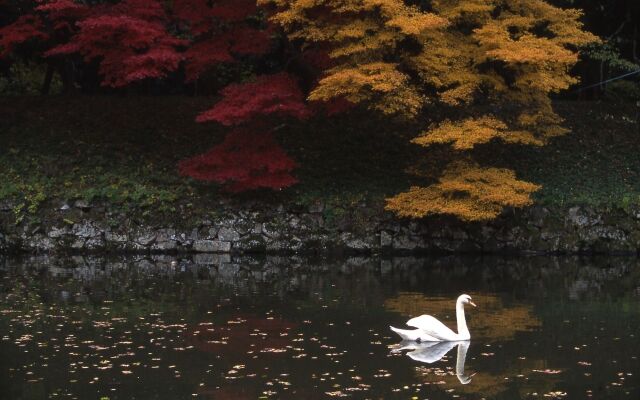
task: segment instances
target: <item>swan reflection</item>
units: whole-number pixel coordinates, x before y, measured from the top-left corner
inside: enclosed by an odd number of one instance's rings
[[[461,384],[465,385],[471,382],[472,375],[466,375],[464,370],[467,351],[470,345],[470,341],[433,342],[419,342],[403,340],[392,348],[392,352],[400,352],[404,350],[410,350],[405,354],[415,361],[431,364],[440,360],[454,347],[457,346],[457,356],[455,373]]]

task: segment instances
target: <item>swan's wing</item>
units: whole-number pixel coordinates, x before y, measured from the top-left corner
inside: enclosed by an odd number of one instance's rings
[[[450,340],[455,337],[456,337],[456,333],[434,317],[430,315],[421,315],[421,316],[413,318],[407,321],[407,325],[413,327],[417,328],[423,331],[428,335],[440,340]]]
[[[415,350],[407,353],[407,356],[417,361],[428,363],[432,363],[438,361],[444,357],[457,343],[455,342],[433,342],[429,344],[425,344],[421,343],[417,346]]]

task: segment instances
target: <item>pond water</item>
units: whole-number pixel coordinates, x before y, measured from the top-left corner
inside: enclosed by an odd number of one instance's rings
[[[0,399],[324,399],[344,397],[362,399],[639,399],[640,389],[640,261],[628,258],[579,259],[575,258],[351,258],[339,260],[316,260],[293,257],[241,258],[204,256],[180,260],[173,266],[171,257],[0,259]],[[478,307],[465,310],[472,338],[468,343],[399,347],[399,337],[388,329],[390,324],[402,328],[408,318],[428,312],[455,329],[454,299],[461,293],[469,293]]]

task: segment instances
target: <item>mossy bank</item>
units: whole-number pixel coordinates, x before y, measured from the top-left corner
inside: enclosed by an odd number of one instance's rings
[[[464,223],[441,216],[412,221],[398,218],[384,211],[384,198],[429,182],[405,172],[417,165],[437,176],[448,155],[444,149],[425,150],[409,142],[419,127],[387,123],[357,112],[345,119],[308,121],[303,124],[282,125],[277,138],[298,163],[299,184],[279,192],[253,192],[233,196],[212,185],[186,179],[177,173],[177,161],[199,153],[223,139],[223,128],[194,122],[195,116],[215,101],[204,97],[141,97],[79,96],[71,97],[0,97],[0,251],[59,252],[120,251],[153,252],[492,252],[637,252],[640,227],[640,138],[636,103],[560,102],[555,106],[573,132],[539,148],[484,145],[476,148],[474,158],[516,170],[518,177],[542,185],[532,208],[506,211],[499,219],[486,223]]]

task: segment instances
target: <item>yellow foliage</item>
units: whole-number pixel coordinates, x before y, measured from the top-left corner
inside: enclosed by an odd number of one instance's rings
[[[467,150],[472,148],[478,144],[486,143],[495,138],[501,139],[506,142],[511,143],[517,143],[535,145],[543,145],[543,141],[535,137],[531,132],[525,131],[510,131],[504,122],[492,116],[484,116],[476,119],[472,118],[457,122],[445,121],[433,129],[414,139],[412,142],[424,146],[428,146],[437,143],[452,143],[453,148],[460,150]]]
[[[553,74],[550,70],[546,71],[528,71],[524,68],[518,75],[518,78],[513,86],[519,89],[524,93],[531,91],[537,91],[545,93],[558,92],[561,90],[566,89],[571,85],[577,83],[577,79],[572,77],[567,74]]]
[[[518,40],[505,39],[498,36],[491,30],[485,33],[486,28],[476,31],[477,36],[481,43],[487,46],[485,53],[488,58],[492,58],[512,64],[521,63],[531,63],[539,65],[547,63],[560,64],[571,64],[577,62],[577,54],[557,44],[551,42],[547,39],[539,38],[529,34],[521,36]],[[497,46],[494,46],[496,39],[502,39]],[[485,37],[490,37],[490,40],[486,40]]]
[[[349,41],[340,46],[336,46],[329,54],[332,58],[352,57],[366,61],[370,60],[374,60],[378,59],[372,54],[377,51],[393,49],[398,41],[399,36],[396,32],[388,31],[381,31],[366,36],[356,41]]]
[[[446,16],[448,18],[453,20],[458,19],[462,19],[466,20],[473,17],[485,17],[493,11],[495,7],[494,1],[480,0],[467,0],[451,2],[453,1],[444,1],[434,0],[433,8],[438,10],[440,15]]]
[[[418,112],[422,104],[422,98],[408,83],[408,77],[396,70],[395,65],[388,63],[370,63],[351,68],[338,67],[328,71],[327,75],[321,79],[316,88],[311,93],[308,99],[318,101],[326,101],[338,96],[356,104],[371,99],[378,98],[382,101],[375,102],[373,106],[386,114],[394,114],[401,113],[413,115]]]
[[[336,98],[344,98],[355,104],[365,104],[386,114],[400,114],[414,117],[422,107],[424,99],[419,90],[399,68],[399,64],[386,61],[385,56],[395,52],[399,43],[409,36],[417,36],[427,31],[445,27],[449,21],[434,14],[422,12],[416,7],[407,5],[401,0],[261,0],[261,4],[272,4],[279,10],[271,18],[283,27],[291,39],[302,39],[306,42],[328,45],[330,56],[336,60],[336,67],[327,71],[309,95],[310,100],[330,100]]]
[[[441,31],[432,31],[422,35],[422,40],[429,49],[413,56],[407,60],[411,68],[419,74],[424,84],[437,90],[437,100],[448,105],[458,105],[462,103],[472,103],[476,92],[483,80],[482,74],[469,67],[470,59],[478,49],[477,45],[469,41],[463,34]]]
[[[425,31],[437,28],[440,28],[447,25],[447,20],[429,13],[420,13],[416,11],[415,14],[402,13],[390,19],[386,24],[389,26],[398,28],[402,33],[409,35],[414,35],[416,36]]]
[[[556,7],[542,0],[431,0],[429,12],[408,4],[403,0],[258,0],[260,4],[273,6],[272,20],[281,26],[289,38],[301,47],[318,46],[326,50],[334,62],[332,68],[325,71],[309,94],[309,99],[326,101],[343,98],[382,113],[416,117],[424,107],[441,107],[445,112],[452,107],[464,107],[465,112],[459,120],[430,121],[432,127],[413,141],[425,147],[435,143],[450,143],[452,151],[462,152],[495,139],[508,143],[543,145],[548,139],[568,132],[560,126],[561,120],[552,109],[549,94],[563,90],[578,81],[568,74],[577,60],[577,47],[599,40],[582,29],[581,11]],[[446,170],[439,182],[426,188],[415,187],[388,200],[387,208],[401,215],[415,217],[433,214],[452,214],[466,220],[494,219],[504,206],[522,207],[531,203],[529,194],[538,189],[536,185],[516,180],[513,171],[455,164]],[[447,115],[439,111],[429,115]]]
[[[538,185],[516,179],[515,174],[512,170],[493,168],[484,168],[464,162],[457,162],[446,169],[439,182],[428,187],[412,187],[409,191],[397,195],[387,200],[386,209],[394,212],[401,216],[416,218],[434,214],[447,214],[456,216],[463,220],[470,221],[488,220],[497,217],[505,206],[522,207],[531,204],[530,194],[539,189]]]

